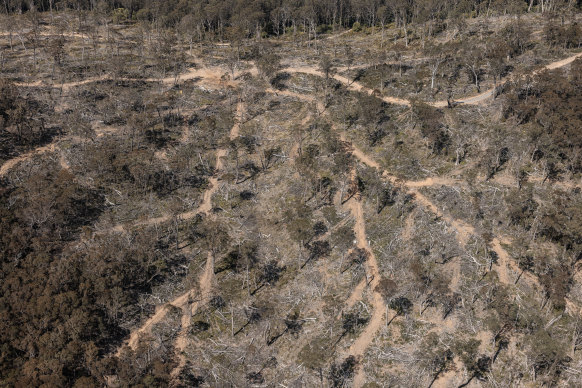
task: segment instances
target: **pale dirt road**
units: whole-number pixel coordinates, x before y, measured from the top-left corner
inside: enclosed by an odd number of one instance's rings
[[[463,185],[464,183],[463,181],[451,178],[441,177],[430,177],[423,180],[417,181],[406,181],[406,185],[411,188],[416,188],[436,186],[448,186]]]
[[[367,286],[367,282],[365,278],[364,277],[356,286],[345,303],[346,307],[346,311],[353,307],[356,303],[362,299],[363,292]],[[338,316],[339,317],[341,316],[341,312]]]
[[[57,148],[56,142],[40,147],[33,150],[6,161],[0,168],[0,177],[6,175],[9,171],[11,169],[16,165],[21,162],[29,159],[36,155],[38,155],[47,152],[55,152]]]
[[[179,361],[177,366],[170,374],[172,378],[177,378],[184,367],[186,365],[187,359],[184,353],[189,343],[188,335],[188,331],[191,322],[191,318],[203,304],[203,303],[209,299],[212,294],[212,289],[214,281],[214,258],[209,251],[204,271],[199,281],[199,287],[200,297],[188,308],[187,304],[181,306],[183,313],[181,320],[181,329],[174,343],[174,345]]]
[[[368,239],[366,233],[362,204],[360,200],[353,198],[346,202],[346,206],[350,211],[355,219],[355,223],[354,230],[358,247],[366,250],[369,254],[366,266],[367,278],[371,279],[368,285],[371,292],[371,301],[373,308],[372,316],[364,330],[352,344],[347,352],[361,360],[370,344],[374,339],[378,330],[382,327],[385,309],[385,305],[382,297],[376,289],[380,279],[380,275],[376,258],[368,243]],[[354,387],[362,387],[365,381],[365,375],[361,361],[354,377]]]
[[[62,88],[64,92],[74,87],[80,86],[95,82],[116,80],[120,81],[149,82],[160,82],[166,85],[171,85],[194,79],[199,79],[203,82],[205,86],[213,87],[236,86],[239,82],[222,77],[226,74],[230,74],[225,68],[218,66],[206,66],[198,68],[189,68],[186,73],[179,74],[178,76],[170,76],[162,78],[127,78],[121,77],[117,78],[109,74],[105,74],[79,81],[67,82],[59,84],[45,85],[49,87]],[[29,83],[15,83],[17,87],[38,87],[44,85],[40,80]],[[250,69],[238,72],[235,76],[235,78],[246,72],[250,72],[253,75],[257,75],[258,71],[255,66]]]
[[[131,332],[127,344],[134,351],[137,347],[140,337],[148,333],[154,325],[162,321],[165,317],[167,313],[170,304],[171,305],[180,308],[187,304],[189,299],[191,296],[191,289],[189,291],[181,295],[164,305],[158,307],[154,315],[147,320],[140,328]],[[119,348],[116,354],[119,358],[122,348]]]
[[[167,306],[170,304],[183,310],[183,314],[181,320],[181,330],[176,340],[175,346],[178,350],[180,360],[179,365],[180,371],[185,362],[183,351],[187,344],[187,332],[191,315],[195,312],[198,307],[201,300],[210,294],[214,277],[214,259],[209,252],[204,271],[199,281],[199,287],[200,296],[189,310],[187,307],[192,296],[193,298],[194,291],[190,290],[164,305],[159,307],[154,315],[145,322],[142,326],[131,332],[127,345],[133,350],[135,350],[141,336],[149,332],[154,325],[164,319],[167,313]],[[203,201],[196,210],[179,215],[181,219],[186,219],[191,218],[200,213],[209,214],[212,208],[211,201],[213,193],[218,189],[218,179],[214,177],[210,179],[210,185],[203,195]],[[240,124],[244,110],[244,105],[242,101],[238,101],[235,122],[230,131],[229,136],[231,140],[237,137],[240,129]],[[228,151],[222,149],[217,150],[216,169],[219,170],[223,168],[222,159]],[[151,223],[153,224],[166,221],[168,217],[161,217],[145,221],[141,224]],[[114,228],[124,230],[123,226],[118,225]],[[171,374],[176,375],[179,371],[174,370]],[[119,357],[121,348],[116,352]]]
[[[177,77],[168,77],[160,79],[119,79],[122,80],[127,80],[157,82],[160,81],[165,84],[173,84],[179,81],[183,81],[200,78],[208,86],[224,87],[229,85],[234,86],[237,82],[230,80],[223,80],[222,76],[226,73],[226,69],[216,66],[214,67],[206,67],[194,69],[189,69],[187,73],[182,74]],[[352,82],[346,77],[339,75],[334,75],[334,78],[342,83],[352,90],[362,91],[372,95],[374,91],[356,82]],[[479,104],[485,101],[492,96],[494,89],[490,89],[482,93],[456,101],[466,104]],[[87,79],[86,80],[66,83],[59,85],[65,90],[78,86],[102,80],[110,80],[114,78],[106,74],[101,76]],[[556,69],[567,65],[571,63],[576,59],[582,56],[582,52],[564,59],[548,64],[540,70],[533,72],[536,73],[544,69]],[[305,73],[320,76],[324,76],[315,66],[307,66],[305,67],[288,67],[286,70],[293,72]],[[379,96],[383,101],[397,105],[410,106],[410,100],[387,96]],[[0,176],[4,174],[17,163],[22,160],[17,157],[15,162],[6,161],[2,166],[0,172]],[[37,81],[30,83],[16,83],[16,85],[24,87],[37,87],[42,86],[42,82]],[[436,101],[428,104],[438,107],[445,107],[449,103],[446,101]],[[285,92],[275,91],[278,93],[303,98],[302,95],[290,92]],[[28,157],[34,156],[36,151],[43,152],[42,147],[38,149],[25,154]],[[257,68],[253,66],[249,71],[253,75],[258,74]],[[51,87],[59,87],[58,84]]]
[[[494,95],[495,87],[475,95],[456,100],[453,102],[469,105],[476,105],[482,103]],[[334,73],[333,78],[345,85],[351,90],[367,93],[373,95],[373,90],[357,82],[352,81],[346,77]],[[569,57],[549,64],[540,69],[533,72],[535,74],[547,69],[555,69],[568,65],[578,58],[582,56],[582,52]],[[305,73],[323,77],[324,75],[316,66],[306,66],[304,67],[287,67],[285,71]],[[389,96],[376,96],[386,102],[397,105],[410,106],[410,100]],[[448,106],[448,101],[442,100],[426,103],[435,107],[444,107]]]
[[[174,343],[179,360],[177,367],[171,373],[172,378],[177,378],[186,364],[187,359],[184,353],[189,343],[188,335],[188,330],[190,326],[190,321],[192,316],[212,294],[212,290],[214,281],[214,258],[211,251],[209,251],[204,271],[199,281],[199,287],[200,297],[188,310],[187,306],[182,306],[183,314],[181,320],[181,329]],[[234,124],[230,131],[229,137],[231,141],[238,137],[240,129],[240,125],[243,119],[244,107],[242,100],[238,101]],[[205,192],[203,203],[198,210],[204,213],[208,216],[212,208],[211,203],[212,195],[218,187],[218,183],[217,178],[213,178],[211,189]],[[217,152],[216,170],[221,170],[223,167],[222,158],[227,154],[226,150],[222,149]]]

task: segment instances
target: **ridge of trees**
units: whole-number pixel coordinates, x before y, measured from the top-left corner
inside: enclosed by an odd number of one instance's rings
[[[359,30],[365,27],[384,27],[392,23],[401,28],[404,36],[408,42],[408,26],[412,24],[424,24],[423,32],[430,36],[450,23],[454,24],[466,17],[473,17],[537,12],[545,14],[564,15],[572,14],[581,3],[564,0],[559,1],[537,0],[498,0],[492,1],[470,0],[430,1],[416,0],[301,0],[297,1],[283,0],[171,0],[167,1],[143,0],[103,0],[99,1],[81,0],[72,1],[64,0],[5,0],[0,12],[6,13],[47,12],[70,10],[77,12],[80,21],[85,18],[87,11],[111,16],[114,23],[129,23],[135,21],[151,22],[159,26],[176,28],[200,40],[208,34],[223,39],[237,41],[243,37],[280,36],[288,33],[301,31],[313,37],[332,31],[337,27]],[[552,36],[560,31],[547,31]]]

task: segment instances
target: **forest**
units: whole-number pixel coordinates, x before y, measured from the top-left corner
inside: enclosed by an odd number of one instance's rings
[[[0,387],[433,387],[569,387],[582,385],[582,2],[573,0],[166,0],[2,0],[0,10]]]

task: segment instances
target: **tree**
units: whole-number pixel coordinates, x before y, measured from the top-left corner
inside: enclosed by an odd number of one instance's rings
[[[202,225],[200,231],[203,237],[203,241],[205,246],[212,254],[214,258],[218,256],[223,251],[229,247],[230,237],[224,225],[217,221],[213,220],[206,220]]]
[[[436,333],[433,332],[424,337],[420,347],[418,350],[418,357],[420,360],[420,364],[424,366],[431,373],[432,377],[431,381],[428,387],[432,387],[441,374],[450,369],[454,364],[454,354],[452,350],[446,346]]]
[[[478,93],[481,92],[480,85],[484,72],[482,68],[483,58],[483,50],[479,47],[472,47],[465,52],[463,56],[467,72],[470,82],[475,85]]]
[[[510,23],[499,32],[502,41],[506,43],[510,49],[509,53],[512,57],[522,55],[531,45],[531,39],[532,33],[531,28],[524,23],[522,19],[518,18],[516,20]]]
[[[494,78],[494,82],[496,86],[498,81],[505,74],[507,67],[505,60],[509,51],[509,48],[505,42],[501,40],[495,40],[488,46],[485,54],[489,67]]]
[[[308,246],[309,251],[309,255],[305,262],[300,267],[302,270],[310,261],[315,260],[328,255],[331,253],[331,249],[330,245],[328,241],[316,241]]]
[[[260,273],[258,277],[258,281],[259,285],[255,290],[250,293],[253,295],[265,286],[274,284],[280,279],[281,273],[285,270],[285,266],[279,266],[276,260],[271,260],[266,264],[262,267]]]
[[[324,95],[325,105],[327,106],[329,99],[328,91],[330,80],[334,75],[336,71],[336,69],[332,59],[330,56],[324,54],[321,56],[319,64],[319,69],[324,75]]]
[[[244,309],[245,314],[247,318],[247,319],[246,323],[237,330],[233,335],[233,337],[237,335],[243,331],[248,325],[255,323],[261,320],[262,316],[262,310],[259,308],[255,306],[251,306],[249,307]]]
[[[267,340],[267,345],[270,346],[281,337],[286,333],[290,333],[296,338],[303,328],[303,323],[306,321],[302,319],[301,320],[300,315],[298,310],[295,310],[287,316],[284,320],[285,329],[280,333],[273,336]]]
[[[444,116],[442,111],[423,103],[413,103],[412,110],[420,125],[420,129],[422,136],[428,139],[430,143],[430,147],[434,153],[439,154],[444,151],[448,153],[448,147],[450,144],[450,137],[446,127],[442,122]]]
[[[377,8],[377,19],[380,23],[381,27],[381,38],[380,49],[383,49],[384,45],[385,35],[385,27],[386,23],[390,18],[390,11],[388,6],[383,5]]]
[[[354,54],[352,49],[350,45],[345,45],[344,48],[344,55],[347,67],[348,72],[349,72],[351,67],[353,64],[355,57],[354,59]]]
[[[200,41],[201,37],[201,33],[200,22],[197,17],[193,14],[189,14],[184,16],[180,22],[179,30],[186,38],[188,42],[189,46],[189,54],[192,58],[193,54],[192,51],[194,38],[197,34]]]
[[[411,19],[413,3],[411,0],[397,0],[389,3],[388,4],[392,13],[397,26],[398,27],[402,28],[404,34],[405,46],[408,47],[409,40],[408,31],[408,25]]]
[[[34,6],[32,8],[26,15],[31,28],[30,32],[28,32],[27,37],[28,42],[32,45],[33,51],[33,61],[34,67],[36,70],[37,62],[37,50],[39,45],[40,39],[40,17],[39,13]]]
[[[349,385],[349,380],[353,379],[357,362],[354,356],[350,355],[340,364],[333,363],[330,368],[329,374],[329,378],[332,387],[345,387]]]
[[[52,77],[54,77],[55,66],[61,67],[62,61],[65,55],[64,45],[65,41],[64,37],[61,35],[56,38],[50,41],[48,46],[48,50],[50,55],[53,59],[52,73]]]
[[[413,305],[408,298],[404,297],[397,297],[399,298],[392,299],[389,304],[389,307],[394,310],[395,310],[397,315],[399,316],[408,314],[412,308]]]
[[[359,313],[355,312],[356,313],[350,313],[342,314],[342,327],[343,331],[335,342],[334,341],[333,347],[335,347],[341,340],[343,338],[349,333],[354,333],[357,328],[367,323],[369,319],[361,317]]]
[[[256,60],[256,64],[260,74],[269,82],[276,74],[280,70],[281,66],[280,62],[280,58],[277,54],[273,53],[268,53],[258,56],[260,57]]]
[[[258,245],[252,241],[247,241],[238,245],[223,258],[222,266],[216,269],[215,273],[219,273],[228,270],[239,272],[243,270],[249,271],[254,268],[258,261]]]
[[[448,60],[448,57],[444,53],[443,47],[436,45],[429,44],[425,47],[425,51],[430,59],[429,60],[429,67],[431,75],[431,84],[430,88],[433,89],[435,85],[435,79],[440,66],[444,62]]]
[[[375,289],[375,291],[381,294],[387,304],[391,301],[393,296],[397,293],[399,288],[397,284],[394,280],[387,278],[382,278],[378,283]]]
[[[350,253],[346,259],[347,261],[347,266],[341,271],[342,273],[346,271],[354,265],[359,266],[363,265],[366,262],[370,255],[366,249],[360,248],[354,248]]]

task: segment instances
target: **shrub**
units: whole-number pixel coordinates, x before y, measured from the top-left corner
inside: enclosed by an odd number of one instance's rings
[[[113,21],[116,24],[120,24],[128,20],[129,16],[129,12],[127,9],[123,8],[118,8],[114,10],[112,15]]]

